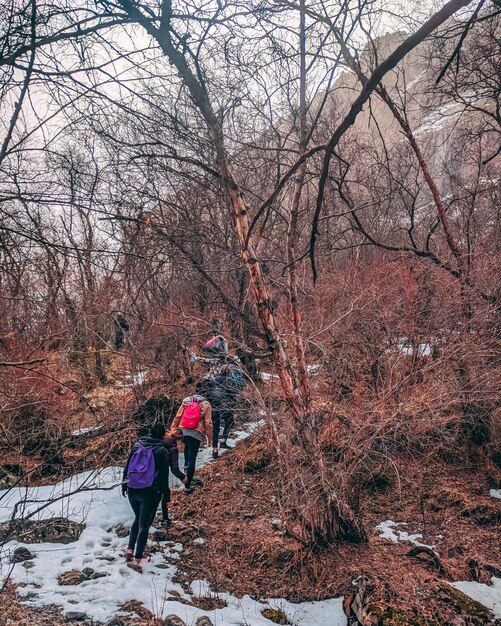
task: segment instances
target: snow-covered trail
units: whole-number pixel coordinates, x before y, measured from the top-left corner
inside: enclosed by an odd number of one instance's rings
[[[251,624],[255,626],[269,626],[274,623],[263,616],[262,611],[268,608],[277,608],[283,611],[291,624],[305,626],[346,626],[346,620],[342,607],[342,597],[319,602],[294,604],[282,599],[270,599],[261,603],[248,596],[238,598],[225,593],[218,593],[217,598],[227,605],[222,608],[208,611],[201,610],[191,603],[193,597],[215,597],[207,581],[193,581],[190,594],[173,580],[177,572],[176,562],[183,547],[180,543],[162,542],[162,551],[153,553],[151,562],[143,566],[142,574],[129,567],[121,556],[127,545],[127,538],[118,537],[115,527],[120,524],[130,527],[133,517],[127,498],[123,498],[119,486],[122,468],[112,467],[98,471],[82,473],[55,485],[27,489],[20,488],[7,492],[0,492],[0,522],[9,520],[16,502],[25,501],[20,516],[26,516],[44,504],[49,504],[33,519],[47,519],[53,517],[63,517],[87,525],[78,540],[65,545],[53,543],[23,544],[15,541],[7,543],[0,555],[0,582],[10,574],[11,580],[18,585],[18,593],[25,602],[34,606],[59,605],[65,613],[79,611],[96,620],[105,622],[120,613],[120,605],[133,600],[138,601],[160,618],[174,613],[189,626],[194,625],[201,616],[207,616],[215,626]],[[90,567],[95,576],[78,584],[59,584],[61,575],[73,571],[81,572]],[[10,564],[12,552],[19,546],[26,546],[34,556],[27,568],[25,563]],[[236,444],[251,433],[260,424],[252,424],[244,431],[239,431],[230,443]],[[211,448],[203,448],[198,459],[200,467],[211,461]],[[88,490],[67,496],[81,487]],[[194,540],[202,551],[205,542]],[[179,482],[173,478],[173,487]],[[195,492],[191,497],[201,497]]]
[[[26,603],[36,606],[58,605],[65,613],[79,611],[96,620],[105,622],[120,613],[120,606],[132,600],[138,601],[158,617],[175,614],[189,626],[195,626],[197,619],[206,615],[215,626],[270,626],[274,623],[261,614],[267,608],[281,608],[292,626],[346,626],[347,621],[342,608],[343,597],[316,602],[294,604],[282,599],[271,599],[260,602],[248,596],[238,598],[225,593],[213,593],[207,581],[193,581],[189,594],[175,580],[182,543],[161,542],[161,551],[152,554],[152,561],[144,566],[142,574],[128,567],[122,556],[127,544],[127,538],[120,537],[115,528],[119,525],[130,527],[133,517],[128,501],[122,497],[120,487],[122,468],[110,467],[103,470],[81,473],[55,485],[25,489],[21,488],[0,492],[0,522],[8,521],[17,502],[24,502],[17,512],[17,517],[24,517],[44,506],[32,519],[67,518],[86,526],[79,539],[68,544],[47,543],[27,544],[11,541],[0,550],[0,585],[8,575],[18,587],[17,591]],[[501,618],[501,579],[492,578],[492,585],[458,581],[454,586],[492,610],[495,617]],[[375,527],[379,535],[393,542],[408,541],[419,546],[420,534],[410,534],[397,528],[404,524],[388,520]],[[72,571],[81,572],[88,567],[93,574],[79,584],[59,585],[60,576]],[[193,597],[215,598],[225,604],[223,608],[207,611],[201,610],[192,604]],[[25,563],[10,564],[11,554],[19,546],[26,546],[35,558]],[[237,433],[230,443],[235,445],[261,425],[259,421]],[[211,447],[202,449],[197,459],[199,467],[211,461]],[[202,538],[193,540],[200,550],[206,549]],[[197,498],[203,507],[203,491],[188,497]],[[180,484],[172,475],[171,484],[175,488]],[[492,498],[499,498],[499,491],[491,490]]]

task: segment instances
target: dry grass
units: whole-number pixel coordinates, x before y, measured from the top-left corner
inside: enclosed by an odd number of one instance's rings
[[[471,576],[471,561],[478,563],[479,581],[487,583],[501,560],[499,540],[501,503],[488,497],[488,473],[470,464],[461,463],[447,464],[439,460],[424,470],[421,463],[409,457],[399,459],[395,468],[398,472],[398,482],[392,476],[382,489],[373,484],[362,486],[361,513],[369,535],[369,543],[364,545],[335,544],[319,553],[307,549],[284,532],[273,528],[272,520],[279,516],[278,499],[280,478],[275,461],[260,472],[248,473],[244,471],[247,454],[252,461],[261,445],[260,436],[254,436],[229,455],[203,470],[205,487],[189,498],[178,497],[174,510],[180,518],[180,540],[183,535],[183,525],[187,523],[207,540],[203,548],[187,544],[182,554],[183,579],[187,581],[195,577],[208,579],[216,590],[228,590],[237,595],[248,593],[257,597],[287,597],[292,600],[317,599],[352,593],[351,580],[368,573],[385,592],[386,602],[403,610],[413,610],[423,615],[434,613],[448,619],[456,615],[454,607],[439,589],[444,580],[429,558],[407,556],[412,545],[408,543],[394,544],[379,538],[375,525],[386,519],[407,523],[402,528],[411,533],[423,533],[423,543],[435,545],[444,568],[454,580],[468,580]],[[490,523],[485,523],[485,515],[490,515]]]

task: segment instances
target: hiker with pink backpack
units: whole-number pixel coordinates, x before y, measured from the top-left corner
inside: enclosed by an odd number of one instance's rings
[[[126,561],[133,561],[140,565],[149,562],[150,557],[143,555],[147,541],[149,529],[153,521],[162,496],[167,502],[170,498],[169,483],[169,454],[164,444],[165,428],[163,424],[157,423],[150,428],[150,436],[142,437],[134,444],[123,473],[122,490],[123,495],[128,498],[135,516],[131,529],[129,537],[128,547],[124,554]]]
[[[194,489],[192,485],[193,477],[195,472],[196,460],[201,444],[212,441],[212,409],[210,404],[203,395],[195,394],[196,395],[185,397],[172,423],[169,435],[177,439],[182,439],[184,444],[184,449],[185,469],[187,478],[184,489],[185,494],[192,493]]]
[[[228,354],[228,343],[222,335],[216,335],[207,341],[202,348],[202,352],[207,356],[197,356],[194,352],[190,353],[190,363],[199,362],[209,368],[209,371],[205,378],[214,378],[219,372]]]

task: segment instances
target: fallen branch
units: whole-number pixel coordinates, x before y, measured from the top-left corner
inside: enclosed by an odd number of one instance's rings
[[[46,359],[42,358],[37,358],[39,359],[28,360],[30,361],[12,362],[0,362],[0,367],[7,367],[22,368],[26,366],[42,363],[46,362]]]
[[[433,565],[440,575],[452,580],[452,577],[448,571],[443,565],[439,557],[438,553],[431,548],[426,546],[416,546],[409,551],[405,556],[411,557],[415,557],[424,554],[430,558],[433,564]]]

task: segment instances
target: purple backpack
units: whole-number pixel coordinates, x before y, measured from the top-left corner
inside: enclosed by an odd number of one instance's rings
[[[128,465],[127,478],[127,483],[129,488],[138,489],[146,488],[152,486],[156,476],[153,448],[149,447],[145,447],[140,444],[138,444],[132,455]]]

